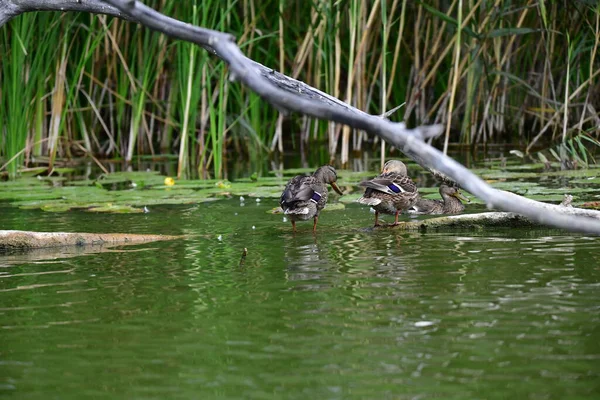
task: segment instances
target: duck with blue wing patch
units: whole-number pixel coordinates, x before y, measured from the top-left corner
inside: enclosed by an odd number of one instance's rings
[[[396,160],[391,160],[386,162],[380,175],[370,180],[361,182],[360,186],[366,187],[364,195],[356,201],[361,204],[370,205],[375,211],[375,226],[381,226],[379,223],[379,213],[395,215],[394,226],[399,224],[398,218],[400,213],[413,205],[418,200],[418,191],[416,186],[412,180],[407,176],[407,169],[403,162]]]
[[[337,177],[335,169],[330,166],[326,165],[319,168],[310,176],[296,176],[289,181],[281,196],[280,203],[285,215],[289,217],[293,227],[293,231],[296,232],[296,221],[304,221],[313,218],[313,232],[316,232],[316,228],[320,211],[325,207],[328,197],[328,190],[326,185],[328,182],[338,194],[342,195],[342,192],[336,183]]]

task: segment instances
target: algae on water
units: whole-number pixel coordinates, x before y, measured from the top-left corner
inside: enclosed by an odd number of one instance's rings
[[[36,177],[26,176],[14,181],[0,182],[0,200],[22,208],[35,208],[52,212],[63,212],[73,209],[82,209],[91,212],[130,213],[142,213],[145,206],[164,204],[190,204],[240,196],[251,198],[278,199],[291,175],[311,173],[314,169],[301,169],[272,171],[269,176],[261,177],[257,175],[232,181],[222,180],[170,180],[156,171],[140,172],[118,172],[100,175],[95,179],[68,181],[65,176],[49,177]],[[513,192],[535,200],[554,202],[560,202],[564,194],[573,194],[578,203],[595,200],[600,189],[599,168],[561,171],[543,171],[543,164],[519,164],[510,162],[500,169],[492,162],[493,168],[473,169],[493,187]],[[338,184],[344,188],[344,196],[331,195],[327,210],[343,209],[344,205],[354,203],[363,194],[363,188],[359,186],[360,182],[376,175],[373,171],[356,172],[338,169]],[[424,198],[439,199],[438,186],[418,188]],[[468,207],[482,202],[463,190],[464,194],[472,199]],[[68,173],[73,171],[69,169],[60,172]]]

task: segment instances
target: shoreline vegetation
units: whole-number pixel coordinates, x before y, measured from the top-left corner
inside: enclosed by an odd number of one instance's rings
[[[528,153],[544,144],[543,150],[532,155],[541,162],[556,161],[584,166],[592,162],[598,142],[600,84],[597,51],[600,34],[600,12],[597,2],[577,0],[566,4],[546,1],[506,2],[445,1],[409,2],[405,0],[375,1],[370,8],[362,1],[304,3],[297,1],[228,1],[225,10],[222,3],[149,1],[144,4],[192,24],[233,34],[245,55],[347,102],[361,110],[380,115],[401,104],[406,104],[388,118],[412,125],[444,123],[446,132],[433,143],[442,149],[450,142],[468,144],[510,143]],[[380,149],[379,140],[357,130],[303,116],[283,116],[248,88],[230,83],[226,64],[191,43],[174,41],[143,27],[114,18],[84,13],[24,13],[0,29],[0,53],[4,59],[0,71],[0,165],[14,177],[20,167],[40,163],[53,167],[55,160],[85,157],[131,161],[138,155],[175,155],[180,177],[193,175],[222,178],[224,155],[229,152],[252,159],[276,151],[304,149],[320,142],[327,142],[327,156],[337,164],[348,164],[349,154]]]

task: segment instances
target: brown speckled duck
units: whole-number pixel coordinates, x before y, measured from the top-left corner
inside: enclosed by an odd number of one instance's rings
[[[283,192],[280,200],[280,204],[284,212],[290,219],[293,227],[293,231],[296,232],[296,221],[305,221],[314,218],[313,233],[316,229],[319,213],[326,205],[328,197],[328,190],[326,184],[329,183],[336,192],[341,195],[344,194],[336,184],[337,178],[335,169],[328,165],[318,168],[311,176],[304,176],[300,175],[293,178],[288,182]]]
[[[375,227],[380,226],[378,219],[380,213],[395,215],[394,226],[399,224],[398,219],[400,212],[409,208],[415,203],[418,197],[418,191],[416,186],[412,180],[407,176],[407,170],[405,164],[398,160],[391,160],[385,163],[381,174],[373,179],[363,182],[359,185],[366,187],[364,195],[356,201],[361,204],[370,205],[375,211]]]
[[[459,188],[442,184],[439,189],[439,193],[444,201],[436,200],[432,200],[420,198],[415,203],[408,211],[409,213],[420,214],[456,214],[462,212],[465,207],[461,201],[471,202],[470,200],[461,194]]]

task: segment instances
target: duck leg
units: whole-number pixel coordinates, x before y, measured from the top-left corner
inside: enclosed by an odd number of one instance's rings
[[[296,222],[293,220],[291,221],[293,229],[293,233],[296,233]]]
[[[318,215],[315,215],[314,219],[313,228],[313,233],[316,233],[316,229],[318,220]]]
[[[378,220],[379,216],[379,212],[377,211],[375,211],[375,222],[374,227],[380,227],[381,225]]]
[[[398,210],[396,210],[394,223],[390,226],[395,226],[399,225],[399,220],[398,222],[399,216],[400,211]]]

